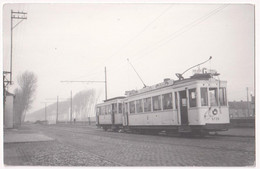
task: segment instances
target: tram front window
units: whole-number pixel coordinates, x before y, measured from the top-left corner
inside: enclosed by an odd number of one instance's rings
[[[210,103],[211,106],[218,106],[217,88],[209,88]]]
[[[226,88],[219,88],[219,93],[220,97],[219,95],[220,99],[220,105],[222,106],[226,106],[227,105],[226,92]]]
[[[207,88],[203,87],[202,89],[201,87],[201,106],[208,106],[208,95]]]
[[[190,107],[196,107],[196,89],[195,88],[193,89],[189,89],[189,101]]]

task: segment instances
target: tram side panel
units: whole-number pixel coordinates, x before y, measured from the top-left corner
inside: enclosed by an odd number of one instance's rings
[[[99,115],[99,125],[102,125],[100,126],[105,125],[112,125],[112,118],[111,114],[107,114],[109,115]]]
[[[123,118],[122,114],[115,114],[114,117],[114,124],[117,125],[122,125],[123,123]]]
[[[141,113],[129,114],[129,126],[158,126],[173,125],[177,125],[177,111],[161,111],[159,112],[145,113]]]
[[[175,104],[174,95],[172,88],[168,88],[163,90],[152,92],[148,94],[140,95],[135,97],[129,98],[127,102],[129,106],[127,110],[129,109],[128,114],[124,114],[124,120],[128,119],[128,123],[124,122],[124,125],[128,124],[129,128],[133,127],[137,128],[138,127],[142,128],[142,127],[155,129],[157,127],[161,129],[167,126],[168,127],[172,127],[180,125],[179,115],[178,114],[177,108]],[[158,104],[160,108],[159,107],[156,111],[155,109],[156,107],[153,102],[153,98],[154,100],[159,99]],[[145,100],[149,100],[150,104],[149,110],[147,105],[146,107],[145,105]],[[170,107],[166,107],[166,104],[169,102]],[[145,107],[143,107],[139,105],[143,105]]]

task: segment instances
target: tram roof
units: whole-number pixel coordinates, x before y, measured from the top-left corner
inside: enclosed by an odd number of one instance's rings
[[[156,84],[152,86],[145,87],[141,89],[137,90],[126,91],[126,95],[129,96],[131,96],[155,90],[171,86],[173,86],[185,83],[196,81],[205,80],[214,79],[216,79],[211,76],[213,75],[207,74],[196,74],[188,78],[180,80],[166,79],[165,78],[164,82]]]
[[[111,100],[123,99],[127,97],[124,96],[120,96],[112,98],[105,100],[104,101],[104,102],[113,101]]]

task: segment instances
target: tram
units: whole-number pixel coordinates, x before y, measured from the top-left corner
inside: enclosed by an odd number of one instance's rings
[[[226,89],[227,85],[227,81],[221,81],[215,78],[218,74],[212,71],[206,74],[204,68],[204,73],[197,73],[189,78],[175,81],[171,79],[166,79],[162,82],[153,86],[144,88],[140,90],[135,90],[126,92],[127,96],[123,101],[124,106],[123,110],[124,110],[123,124],[124,128],[143,131],[148,130],[152,132],[166,131],[167,132],[181,132],[204,133],[211,131],[220,131],[228,129],[229,121],[229,111],[227,101]]]
[[[122,106],[122,99],[126,98],[123,96],[119,97],[117,97],[105,100],[104,103],[97,104],[96,107],[96,125],[102,128],[106,131],[108,129],[117,130],[121,128],[122,128]]]
[[[219,74],[217,71],[204,68],[202,69],[198,68],[190,78],[183,78],[183,74],[195,66],[193,66],[185,71],[181,74],[177,74],[178,80],[167,78],[162,82],[152,86],[145,86],[139,90],[125,91],[125,97],[119,97],[107,100],[103,103],[97,105],[96,109],[97,111],[97,125],[101,127],[105,130],[109,128],[114,129],[132,130],[142,132],[157,133],[163,131],[167,133],[176,133],[174,132],[184,133],[205,134],[211,131],[222,131],[227,130],[230,122],[229,115],[229,111],[227,99],[227,82],[219,79]],[[198,66],[208,61],[212,58],[211,56],[208,60],[197,65]]]

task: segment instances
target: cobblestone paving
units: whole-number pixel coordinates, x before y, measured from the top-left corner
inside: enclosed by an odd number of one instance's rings
[[[79,166],[116,166],[120,165],[127,166],[250,166],[254,165],[255,157],[255,142],[254,138],[236,137],[217,137],[195,138],[169,137],[161,136],[132,134],[108,132],[103,131],[94,127],[45,126],[37,125],[31,128],[57,140],[53,141],[38,143],[28,143],[15,145],[25,154],[23,161],[26,161],[28,165]],[[5,151],[10,150],[6,144]]]
[[[11,144],[5,144],[5,150],[9,149],[9,151],[16,151],[16,153],[20,155],[21,160],[15,163],[5,158],[5,164],[10,165],[26,165],[31,166],[29,165],[38,166],[117,166],[121,164],[108,161],[103,158],[93,154],[80,151],[70,146],[65,145],[56,141],[47,141],[45,142],[37,142],[19,143],[15,144],[9,143]],[[5,153],[9,153],[6,150]]]

